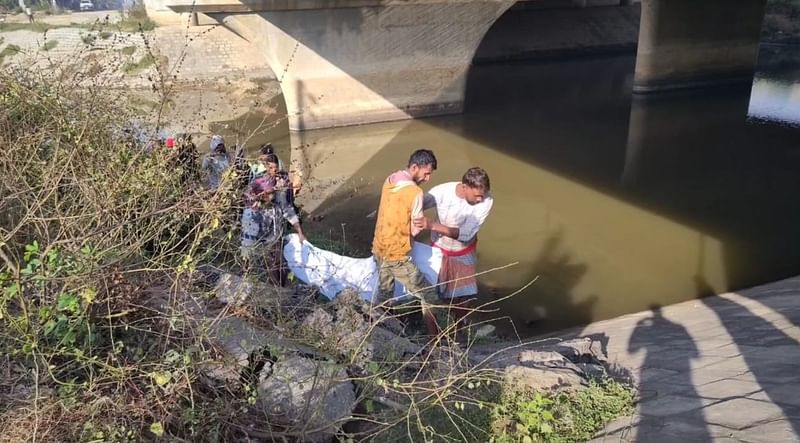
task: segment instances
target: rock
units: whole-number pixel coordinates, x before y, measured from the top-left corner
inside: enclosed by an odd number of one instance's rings
[[[297,440],[307,442],[317,442],[328,441],[351,414],[356,404],[356,397],[353,385],[344,369],[331,362],[314,360],[298,356],[293,356],[279,361],[270,366],[271,373],[259,381],[258,390],[259,397],[258,404],[273,424],[286,427],[289,432],[303,434]]]
[[[230,316],[209,324],[208,337],[209,342],[224,354],[230,362],[234,363],[242,369],[248,365],[250,356],[254,351],[259,351],[272,341],[272,334],[250,324],[239,318]]]
[[[248,299],[254,291],[254,283],[239,276],[227,273],[222,273],[218,279],[215,288],[215,295],[217,299],[225,303],[232,304],[236,304],[241,303]]]
[[[474,347],[470,352],[470,361],[479,368],[494,368],[502,370],[507,387],[511,389],[536,389],[540,390],[583,389],[587,384],[590,377],[608,376],[606,355],[601,340],[585,337],[556,343],[541,340],[523,344],[510,343],[504,348],[502,344],[494,344],[489,348]]]
[[[302,322],[302,328],[307,332],[316,336],[319,346],[341,355],[351,357],[355,356],[356,365],[363,365],[370,361],[379,361],[389,359],[396,359],[419,353],[421,348],[407,339],[384,327],[388,323],[371,321],[369,314],[370,305],[362,303],[360,297],[355,298],[340,295],[332,305],[332,313],[318,307],[311,312]]]
[[[576,365],[585,375],[590,377],[601,378],[609,376],[608,372],[604,366],[600,364],[584,363],[577,363]]]
[[[475,330],[474,334],[476,338],[484,338],[489,336],[494,333],[496,329],[493,325],[489,324],[485,324]]]
[[[512,365],[505,368],[504,378],[505,388],[513,391],[520,390],[552,391],[558,389],[580,389],[586,385],[586,381],[577,373],[569,369],[531,367],[516,365]]]
[[[286,288],[269,285],[259,281],[253,277],[244,277],[237,275],[226,273],[221,273],[217,279],[214,291],[217,299],[224,303],[237,305],[246,302],[253,306],[261,308],[280,307],[281,303],[297,297],[292,288]]]
[[[518,360],[522,366],[530,367],[568,369],[578,374],[582,374],[582,371],[573,363],[561,354],[553,351],[536,351],[530,350],[519,353]]]
[[[592,339],[588,337],[584,337],[560,342],[553,346],[552,349],[568,358],[571,361],[575,363],[593,363],[606,362],[607,358],[606,354],[600,341]]]

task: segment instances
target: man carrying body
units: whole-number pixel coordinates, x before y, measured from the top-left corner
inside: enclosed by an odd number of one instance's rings
[[[393,297],[395,281],[402,283],[410,294],[421,301],[423,318],[428,334],[437,335],[438,327],[429,303],[436,303],[436,291],[409,257],[412,246],[412,237],[421,231],[417,225],[423,217],[423,192],[418,185],[428,181],[437,166],[436,158],[430,150],[420,149],[411,155],[406,169],[391,174],[383,184],[378,212],[372,249],[379,271],[379,294],[374,303],[384,303]]]
[[[438,222],[434,222],[426,218],[418,219],[415,223],[418,229],[430,229],[433,246],[441,250],[443,254],[443,258],[438,278],[440,297],[449,301],[458,323],[469,312],[478,292],[476,274],[477,255],[476,250],[478,230],[487,217],[493,204],[493,199],[490,193],[490,182],[487,172],[478,166],[467,170],[460,182],[448,182],[433,187],[424,197],[424,208],[436,207]]]

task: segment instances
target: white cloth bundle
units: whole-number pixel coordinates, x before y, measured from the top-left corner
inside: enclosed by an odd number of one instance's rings
[[[318,287],[324,296],[332,300],[343,290],[350,288],[358,291],[365,300],[372,301],[378,289],[378,272],[376,263],[372,257],[364,258],[351,258],[320,249],[307,242],[301,244],[296,234],[286,235],[287,240],[283,252],[289,268],[295,276],[305,283]],[[432,285],[437,283],[442,258],[440,250],[418,242],[414,242],[411,258]],[[405,287],[396,282],[395,289],[395,299],[402,299],[406,297]]]

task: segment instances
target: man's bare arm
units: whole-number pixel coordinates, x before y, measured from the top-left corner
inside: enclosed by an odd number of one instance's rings
[[[459,235],[459,228],[453,227],[449,227],[437,222],[432,221],[426,217],[419,217],[414,223],[419,230],[429,230],[437,233],[454,239],[458,239]]]

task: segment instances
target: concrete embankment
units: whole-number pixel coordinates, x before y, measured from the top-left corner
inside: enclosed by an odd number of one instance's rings
[[[635,414],[612,423],[595,441],[656,441],[663,442],[728,441],[765,442],[798,441],[800,435],[800,276],[761,286],[645,311],[562,332],[561,337],[590,336],[605,342],[610,361],[632,370],[640,400]]]

